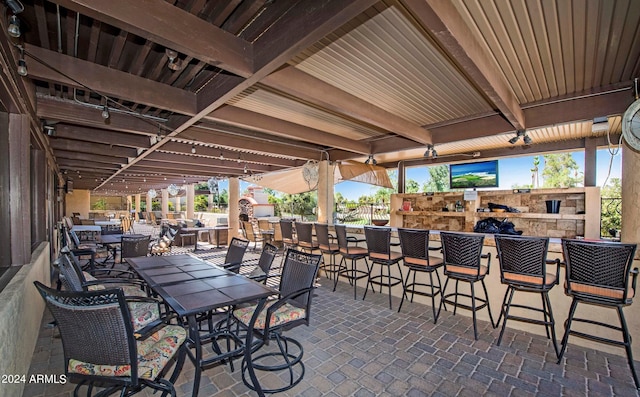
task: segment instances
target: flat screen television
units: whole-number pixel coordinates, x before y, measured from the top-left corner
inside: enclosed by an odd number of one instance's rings
[[[449,172],[450,178],[450,189],[480,188],[499,187],[498,174],[498,163],[497,159],[492,161],[487,161],[470,163],[456,164],[451,164]]]

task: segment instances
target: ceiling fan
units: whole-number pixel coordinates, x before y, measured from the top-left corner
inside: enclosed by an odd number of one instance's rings
[[[639,80],[637,77],[634,81],[634,90],[636,99],[628,108],[625,112],[622,118],[622,134],[627,143],[635,150],[640,151],[640,103],[639,84]]]

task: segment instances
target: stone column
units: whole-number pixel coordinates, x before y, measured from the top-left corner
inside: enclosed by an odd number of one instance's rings
[[[141,211],[141,194],[136,194],[135,197],[135,206],[136,208],[135,219],[140,220],[139,215],[139,214]]]
[[[621,183],[622,181],[622,220],[621,241],[627,243],[640,243],[640,202],[638,199],[640,196],[640,171],[640,154],[629,147],[625,141],[623,141]]]
[[[175,196],[175,212],[181,212],[181,200],[180,196]]]
[[[127,195],[126,198],[127,204],[127,208],[128,216],[131,216],[131,212],[133,208],[133,199],[131,195]],[[135,217],[131,218],[134,219],[134,218]]]
[[[189,184],[185,186],[186,194],[186,218],[189,219],[194,219],[195,212],[194,209],[195,189],[195,185],[193,184]]]
[[[319,175],[317,193],[318,198],[317,201],[318,205],[317,212],[317,216],[318,222],[333,224],[334,194],[334,180],[333,176],[334,170],[334,166],[327,160],[319,162]]]
[[[238,204],[240,196],[240,184],[238,178],[229,178],[228,206],[228,223],[230,228],[228,233],[229,241],[230,242],[232,237],[243,237],[239,232],[240,225],[239,220],[239,215],[240,213]]]
[[[161,200],[161,205],[162,217],[167,219],[167,215],[169,211],[169,196],[168,191],[166,188],[161,190],[162,199]]]

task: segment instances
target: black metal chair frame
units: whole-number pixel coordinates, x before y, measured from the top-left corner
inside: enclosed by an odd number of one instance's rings
[[[597,342],[624,347],[627,355],[627,360],[636,388],[640,390],[640,381],[635,369],[631,345],[631,338],[623,311],[624,307],[631,305],[635,293],[638,273],[638,268],[632,268],[637,245],[632,244],[601,242],[592,242],[581,240],[563,239],[562,243],[566,269],[565,293],[572,297],[572,302],[566,322],[558,362],[561,362],[567,347],[569,335],[573,335]],[[619,326],[595,320],[574,317],[578,303],[592,304],[616,309],[620,322]],[[602,337],[571,329],[574,322],[582,323],[622,333],[622,340]],[[630,275],[632,278],[630,287],[629,279]],[[605,291],[612,294],[607,297]]]
[[[124,263],[124,259],[132,257],[146,256],[149,254],[150,242],[150,236],[148,235],[141,236],[127,235],[122,235],[121,239],[120,256],[120,263]]]
[[[107,396],[122,388],[120,396],[128,396],[138,392],[147,386],[175,396],[175,389],[173,383],[177,380],[186,357],[186,350],[184,342],[174,357],[176,363],[172,374],[168,380],[163,378],[169,365],[165,366],[154,381],[138,377],[137,340],[143,339],[158,331],[158,327],[144,334],[134,333],[126,298],[121,289],[107,289],[95,291],[56,291],[35,280],[35,285],[53,315],[59,329],[63,344],[65,374],[69,380],[80,381],[73,391],[76,397],[81,387],[88,385],[87,396],[91,396],[94,384],[105,388],[95,396]],[[102,365],[130,365],[130,376],[113,376],[87,375],[69,371],[69,363],[71,359]]]
[[[272,389],[262,389],[266,393],[276,393],[288,390],[295,386],[303,379],[305,372],[305,367],[302,361],[304,350],[302,344],[295,339],[284,335],[283,332],[299,325],[309,325],[314,285],[322,257],[323,256],[289,249],[285,256],[280,282],[278,300],[267,308],[264,329],[253,329],[258,341],[252,348],[252,353],[256,352],[269,344],[269,341],[274,340],[278,347],[277,351],[267,351],[252,357],[253,369],[259,371],[276,372],[283,380],[288,373],[288,381],[283,387]],[[274,326],[270,326],[271,316],[286,303],[305,310],[304,317]],[[247,364],[243,359],[242,368],[242,380],[250,389],[255,390],[254,385],[246,378]],[[247,326],[240,321],[235,321],[239,325]],[[298,374],[294,369],[299,366]]]
[[[238,273],[240,265],[242,264],[244,256],[249,245],[250,241],[242,239],[235,237],[233,237],[228,247],[227,252],[225,256],[224,263],[219,266],[234,272]]]
[[[379,285],[381,294],[383,286],[388,288],[389,308],[392,309],[392,295],[391,291],[393,286],[401,285],[403,298],[406,294],[402,269],[399,263],[402,258],[402,254],[396,255],[391,250],[391,228],[387,227],[383,227],[365,226],[364,229],[368,252],[368,259],[372,263],[367,281],[367,285]],[[375,263],[380,265],[380,275],[372,275]],[[399,277],[391,275],[391,266],[397,265]],[[365,289],[363,300],[366,298],[368,288]],[[382,273],[386,267],[387,275]]]
[[[367,260],[368,252],[364,247],[350,246],[349,243],[356,243],[364,241],[355,238],[351,238],[347,235],[346,226],[337,224],[334,226],[340,254],[342,258],[338,265],[337,273],[335,277],[333,291],[335,292],[339,278],[342,277],[347,278],[350,284],[353,285],[354,293],[354,298],[356,300],[357,280],[368,278],[371,271],[370,265]],[[367,271],[357,269],[357,260],[364,259]],[[347,260],[351,262],[350,269],[346,264]],[[364,286],[368,289],[369,282]],[[373,292],[373,286],[371,286]]]
[[[441,247],[429,247],[429,237],[430,231],[425,229],[416,229],[398,228],[398,235],[400,242],[403,258],[403,263],[407,268],[407,273],[404,285],[405,294],[403,294],[398,310],[400,313],[406,294],[411,293],[411,303],[415,294],[431,298],[434,320],[434,324],[437,322],[435,297],[440,296],[441,301],[443,298],[443,292],[442,283],[438,271],[439,268],[443,267],[443,262],[441,258],[437,258],[429,256],[429,251],[441,250]],[[418,281],[416,277],[418,273],[429,273],[429,283]],[[435,273],[437,281],[437,287],[434,283],[433,273]],[[424,291],[423,288],[429,288],[429,291]]]
[[[507,320],[511,319],[517,321],[540,325],[544,325],[547,338],[552,340],[556,358],[559,354],[555,328],[555,321],[548,293],[559,281],[560,260],[547,260],[549,239],[545,237],[531,237],[503,235],[496,235],[495,238],[497,254],[500,266],[501,282],[507,286],[497,324],[504,318],[497,344],[500,345],[505,331]],[[512,303],[513,298],[516,291],[536,293],[540,294],[542,301],[542,308],[524,304],[516,304]],[[509,314],[512,307],[543,314],[543,320]],[[556,270],[555,275],[547,274],[547,264],[556,264]]]
[[[293,221],[281,219],[280,224],[281,231],[283,238],[283,244],[285,248],[295,248],[297,245],[297,241],[294,236],[293,227]]]
[[[488,312],[492,328],[496,327],[490,308],[489,299],[484,279],[489,274],[491,257],[482,254],[484,235],[464,233],[440,232],[443,253],[444,273],[447,278],[443,288],[444,294],[435,317],[439,317],[443,305],[449,304],[454,307],[453,315],[455,315],[458,307],[472,311],[474,338],[478,340],[476,312],[486,307]],[[459,292],[458,287],[460,281],[470,283],[471,295]],[[475,293],[475,282],[480,282],[485,294],[484,298],[477,297]],[[455,280],[455,292],[446,294],[447,285],[451,279]],[[482,258],[486,259],[486,273],[482,273],[481,262]],[[470,299],[470,304],[457,302],[459,297]],[[479,306],[475,302],[480,302]]]

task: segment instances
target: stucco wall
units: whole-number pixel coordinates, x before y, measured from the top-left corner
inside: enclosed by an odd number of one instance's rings
[[[88,214],[90,210],[90,190],[74,190],[73,192],[65,195],[65,200],[66,206],[65,211],[66,215],[71,216],[74,212],[78,212],[84,218],[88,218]]]
[[[49,242],[44,242],[33,252],[30,264],[24,265],[0,294],[0,375],[24,375],[28,378],[28,372],[39,333],[45,304],[33,284],[37,279],[46,285],[50,285],[50,271]],[[0,386],[2,397],[21,397],[25,384],[21,383],[5,383]]]

